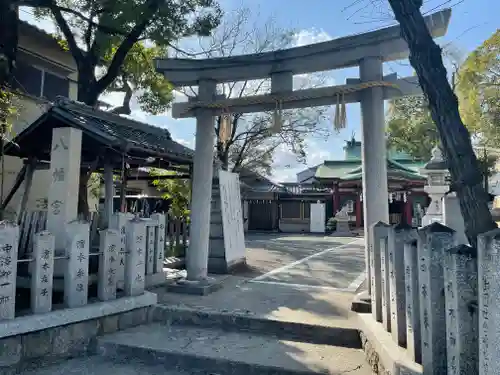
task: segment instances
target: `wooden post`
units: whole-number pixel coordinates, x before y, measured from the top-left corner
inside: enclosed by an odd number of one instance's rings
[[[120,212],[125,213],[126,211],[126,193],[127,177],[128,177],[125,159],[125,157],[123,154],[122,159],[121,176],[120,197]]]
[[[23,195],[17,215],[16,221],[18,221],[21,216],[26,210],[33,179],[33,177],[36,167],[36,163],[37,163],[36,159],[31,159],[27,167],[24,185],[24,191]]]
[[[114,194],[113,177],[113,166],[107,162],[104,166],[104,174],[105,190],[104,213],[104,227],[109,228],[110,219],[113,213],[113,198]]]

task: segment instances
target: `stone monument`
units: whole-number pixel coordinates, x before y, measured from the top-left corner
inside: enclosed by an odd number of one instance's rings
[[[349,208],[345,205],[342,209],[335,214],[336,226],[335,232],[332,235],[336,237],[351,237],[355,234],[350,230],[349,223],[349,215],[347,209]]]
[[[246,262],[242,206],[241,202],[239,176],[238,174],[229,172],[220,169],[217,173],[218,178],[214,179],[212,191],[211,217],[210,232],[208,270],[211,273],[228,273],[232,269]]]

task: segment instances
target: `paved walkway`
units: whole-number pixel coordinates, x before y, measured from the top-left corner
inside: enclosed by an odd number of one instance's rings
[[[250,235],[247,242],[248,254],[248,270],[239,275],[221,276],[224,280],[224,287],[219,291],[203,297],[170,293],[166,293],[164,287],[151,290],[158,294],[159,302],[170,306],[184,306],[204,310],[242,313],[259,317],[321,325],[350,327],[354,324],[350,319],[350,305],[354,294],[364,281],[364,240],[360,238],[341,238],[305,235]]]
[[[167,314],[164,322],[141,326],[98,338],[97,345],[99,355],[86,358],[77,358],[46,368],[22,373],[26,375],[70,374],[75,375],[154,375],[158,374],[173,375],[243,374],[256,375],[339,374],[368,375],[372,373],[361,350],[353,346],[332,343],[347,335],[353,335],[356,342],[356,320],[351,318],[350,306],[353,296],[364,280],[364,239],[311,236],[273,235],[251,235],[248,239],[248,268],[238,275],[223,276],[224,288],[204,297],[167,293],[164,287],[154,289],[165,310],[174,311],[184,316],[184,323],[172,324],[173,314]],[[251,318],[264,318],[267,324],[252,325],[259,320]],[[201,311],[216,314],[197,314]]]

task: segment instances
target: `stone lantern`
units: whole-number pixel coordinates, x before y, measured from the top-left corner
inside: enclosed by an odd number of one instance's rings
[[[424,187],[424,191],[427,193],[431,200],[425,214],[422,219],[422,226],[426,226],[434,222],[444,223],[443,214],[443,199],[445,195],[449,190],[449,186],[447,182],[448,172],[442,153],[439,147],[436,146],[432,151],[432,156],[430,160],[420,171],[421,174],[427,177],[427,183]]]

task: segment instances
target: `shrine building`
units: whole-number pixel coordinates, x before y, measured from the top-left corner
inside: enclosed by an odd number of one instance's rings
[[[251,189],[244,194],[248,230],[277,230],[283,232],[308,232],[310,225],[310,204],[319,202],[324,203],[326,220],[332,217],[345,206],[349,216],[350,227],[359,229],[363,227],[362,176],[361,142],[353,138],[344,145],[344,160],[327,160],[320,164],[309,168],[297,174],[297,182],[282,183],[278,184],[258,179],[258,189]],[[389,194],[387,198],[389,203],[390,224],[396,224],[403,221],[418,226],[429,200],[423,189],[427,178],[418,172],[424,167],[426,161],[416,161],[407,154],[388,150],[387,167]],[[252,182],[247,182],[248,186],[253,186]]]

